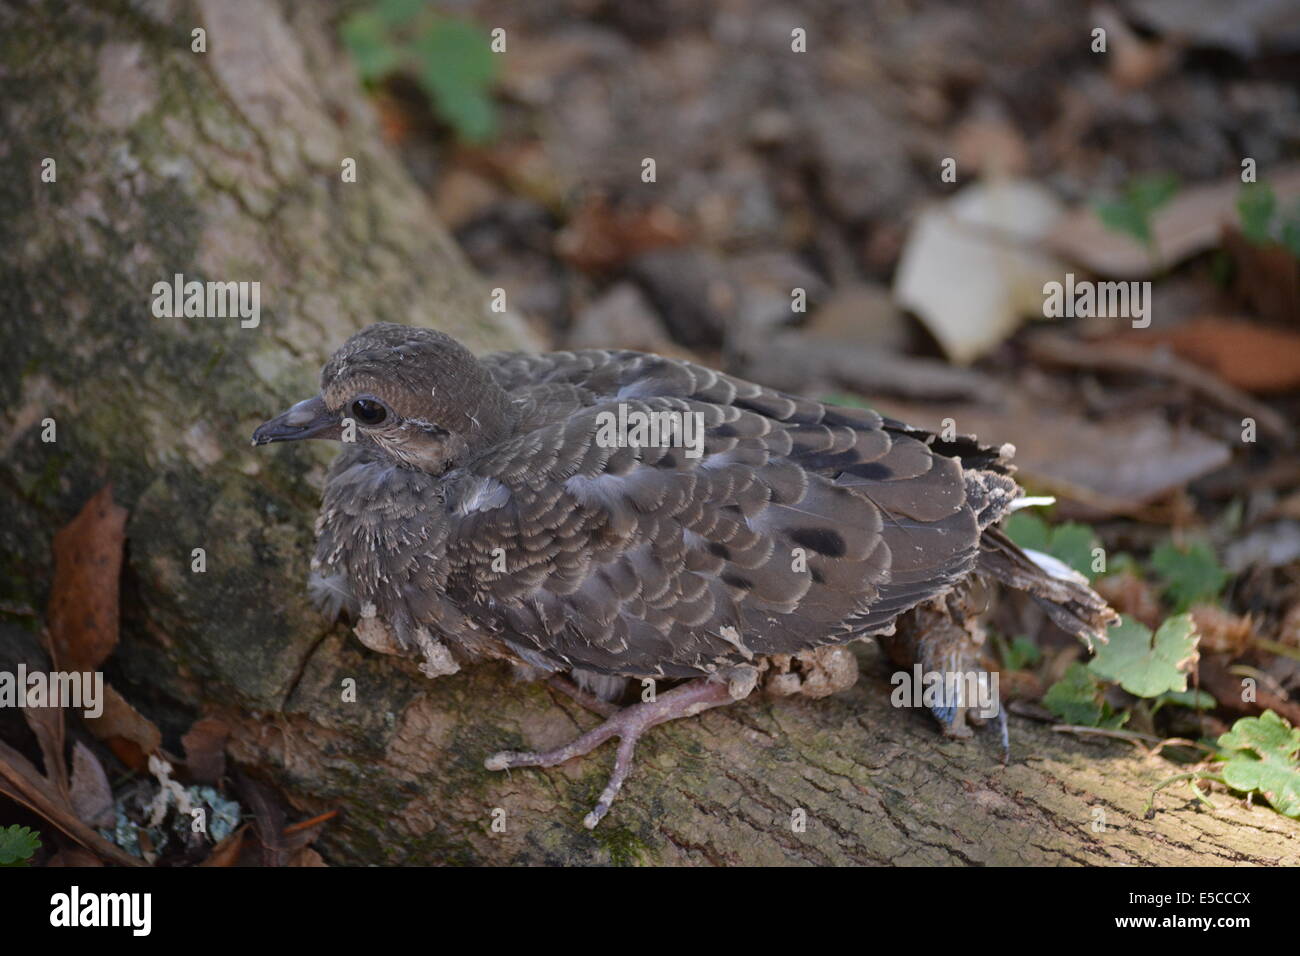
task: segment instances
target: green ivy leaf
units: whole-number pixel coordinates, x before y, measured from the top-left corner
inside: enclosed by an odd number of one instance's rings
[[[474,142],[486,140],[495,133],[495,112],[489,93],[490,86],[496,75],[498,61],[485,34],[471,24],[458,20],[440,19],[431,24],[416,40],[413,48],[419,63],[418,78],[438,109],[463,139]]]
[[[1300,751],[1300,731],[1270,709],[1258,717],[1248,717],[1237,720],[1230,731],[1219,736],[1218,745],[1225,753],[1226,762],[1223,768],[1223,780],[1236,791],[1261,793],[1275,809],[1287,816],[1300,818],[1300,763],[1296,760]]]
[[[1041,657],[1041,651],[1035,643],[1026,636],[1017,636],[1009,645],[1002,644],[1003,665],[1009,670],[1023,670],[1035,664]]]
[[[1185,691],[1173,691],[1162,694],[1154,700],[1151,709],[1153,715],[1166,705],[1182,706],[1192,709],[1208,710],[1217,706],[1217,702],[1213,695],[1201,690],[1189,690]]]
[[[1212,550],[1203,542],[1196,542],[1185,548],[1179,548],[1167,542],[1158,547],[1152,555],[1151,564],[1165,585],[1165,595],[1174,605],[1176,613],[1184,612],[1195,603],[1215,600],[1231,576],[1219,563]]]
[[[1152,237],[1148,217],[1145,213],[1123,200],[1099,202],[1095,208],[1101,222],[1111,231],[1129,235],[1145,245],[1150,244]]]
[[[1155,174],[1134,178],[1126,191],[1126,196],[1131,203],[1141,209],[1152,212],[1169,202],[1176,195],[1179,185],[1178,178],[1172,174]]]
[[[37,832],[25,827],[11,825],[0,829],[0,867],[11,867],[26,866],[29,859],[42,845]]]
[[[374,9],[375,14],[385,23],[393,27],[400,27],[411,23],[425,8],[426,0],[379,0]]]
[[[1062,678],[1050,687],[1042,699],[1043,705],[1066,722],[1071,724],[1112,729],[1117,729],[1125,723],[1130,715],[1126,712],[1115,712],[1104,699],[1102,685],[1084,664],[1076,662],[1071,665]]]
[[[382,16],[372,10],[363,10],[355,13],[341,25],[340,34],[344,45],[349,51],[357,65],[358,71],[363,81],[373,81],[381,78],[395,69],[400,61],[399,52],[390,35],[388,25]]]
[[[1099,544],[1092,529],[1080,523],[1065,523],[1054,528],[1049,552],[1069,566],[1087,577],[1091,580],[1095,576],[1092,569],[1093,551]]]
[[[1116,683],[1137,697],[1152,698],[1169,691],[1185,691],[1187,687],[1187,673],[1196,658],[1196,649],[1199,639],[1190,615],[1182,615],[1166,620],[1154,634],[1139,621],[1126,615],[1108,631],[1108,644],[1098,646],[1094,659],[1087,665],[1091,672],[1102,678]]]
[[[1108,229],[1130,235],[1147,246],[1153,242],[1150,220],[1155,210],[1169,201],[1178,191],[1178,179],[1170,173],[1135,178],[1127,187],[1119,199],[1097,202],[1094,207],[1101,221]]]
[[[1300,210],[1295,217],[1284,222],[1281,231],[1281,242],[1295,258],[1300,258]]]
[[[1047,553],[1092,580],[1095,576],[1092,569],[1093,551],[1099,544],[1092,529],[1080,523],[1065,523],[1054,527],[1049,525],[1036,515],[1021,511],[1013,514],[1003,523],[1003,530],[1012,541],[1020,547]]]
[[[1038,516],[1027,511],[1018,511],[1009,516],[1002,524],[1004,532],[1018,547],[1047,552],[1050,546],[1051,532],[1050,526]]]
[[[1272,189],[1265,183],[1252,183],[1242,186],[1237,202],[1237,208],[1242,226],[1242,232],[1252,243],[1261,244],[1270,242],[1270,225],[1275,214],[1276,200]]]

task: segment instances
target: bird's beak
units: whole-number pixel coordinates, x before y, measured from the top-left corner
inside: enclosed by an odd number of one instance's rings
[[[257,446],[279,441],[289,441],[310,438],[341,440],[342,434],[341,424],[338,416],[330,412],[320,395],[293,405],[290,409],[264,423],[255,430],[252,437],[252,445]]]

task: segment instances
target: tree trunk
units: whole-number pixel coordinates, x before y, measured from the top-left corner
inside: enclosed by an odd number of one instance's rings
[[[192,4],[71,4],[66,13],[0,6],[0,277],[3,486],[11,499],[3,526],[2,644],[22,643],[24,608],[43,608],[49,595],[51,537],[106,480],[129,513],[121,643],[110,665],[109,680],[162,727],[169,746],[197,715],[216,715],[232,726],[231,754],[244,769],[273,782],[303,814],[343,809],[321,844],[327,859],[342,863],[1300,863],[1296,825],[1270,811],[1228,802],[1216,814],[1195,809],[1184,791],[1167,792],[1153,821],[1141,816],[1151,785],[1171,769],[1114,741],[1085,742],[1013,719],[1013,763],[1003,768],[992,733],[965,744],[943,740],[925,714],[890,708],[884,661],[869,647],[857,688],[822,702],[753,700],[654,730],[641,745],[637,768],[610,816],[592,833],[579,822],[605,781],[612,748],[554,770],[490,773],[481,764],[491,751],[558,745],[596,720],[541,686],[519,685],[493,664],[430,682],[409,662],[375,654],[309,608],[304,593],[319,486],[331,449],[314,443],[253,451],[247,441],[255,424],[315,389],[314,373],[350,332],[379,319],[438,326],[478,349],[530,345],[521,323],[487,310],[488,296],[382,141],[376,121],[316,5],[203,0]],[[155,318],[151,289],[179,272],[187,279],[261,282],[262,322],[246,330],[236,318]],[[207,53],[192,52],[194,27],[206,29]],[[55,420],[57,442],[40,440],[44,418]],[[357,182],[341,181],[344,159],[356,160]],[[56,161],[57,181],[41,182],[44,159]],[[344,700],[344,679],[356,679],[357,702]],[[206,571],[194,571],[195,548],[204,548]]]

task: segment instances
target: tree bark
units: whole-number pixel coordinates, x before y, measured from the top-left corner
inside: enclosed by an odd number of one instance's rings
[[[820,702],[751,700],[652,731],[639,748],[637,768],[610,816],[590,833],[580,826],[613,760],[610,747],[558,769],[489,773],[481,764],[492,751],[557,746],[597,719],[541,686],[514,684],[505,669],[491,664],[430,682],[410,662],[375,654],[309,608],[304,594],[319,487],[331,450],[321,445],[252,450],[247,440],[256,423],[315,390],[315,371],[348,333],[380,319],[438,326],[478,349],[531,345],[519,321],[487,311],[488,297],[416,188],[384,147],[373,115],[316,5],[206,0],[197,3],[0,6],[0,280],[3,485],[12,502],[1,531],[4,559],[0,645],[17,648],[49,594],[51,537],[106,480],[130,512],[121,637],[109,680],[162,728],[170,746],[199,714],[219,716],[233,728],[229,751],[242,768],[273,782],[302,814],[341,809],[320,847],[336,863],[1167,863],[1300,863],[1296,823],[1221,797],[1218,813],[1200,811],[1181,790],[1163,794],[1154,820],[1141,815],[1152,784],[1173,769],[1116,741],[1086,742],[1013,719],[1013,762],[1004,768],[992,733],[963,744],[942,739],[926,714],[889,707],[886,666],[873,648],[862,648],[864,676],[854,690]],[[150,289],[179,272],[188,279],[261,282],[263,315],[258,328],[241,329],[238,319],[155,319]],[[207,53],[191,51],[193,28],[206,29]],[[343,159],[356,159],[357,183],[340,180]],[[54,418],[58,441],[42,442],[40,421]],[[56,160],[57,181],[39,179],[45,157]],[[206,571],[193,570],[193,549],[205,549]],[[356,680],[356,702],[344,698],[345,679]]]

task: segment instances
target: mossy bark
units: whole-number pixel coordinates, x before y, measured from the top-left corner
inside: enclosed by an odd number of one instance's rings
[[[430,683],[407,662],[376,655],[307,607],[304,586],[326,446],[249,448],[254,425],[315,388],[315,371],[346,334],[378,319],[439,326],[478,348],[529,345],[519,323],[487,310],[487,296],[379,136],[377,124],[316,5],[229,0],[189,3],[0,6],[0,442],[4,443],[0,645],[19,646],[48,598],[51,537],[106,480],[130,512],[121,639],[110,680],[162,726],[170,745],[198,714],[218,715],[232,726],[231,753],[244,768],[274,782],[302,813],[341,809],[321,848],[338,863],[1300,863],[1300,827],[1268,810],[1229,803],[1211,815],[1174,792],[1151,822],[1140,814],[1151,785],[1170,769],[1115,742],[1085,743],[1013,720],[1013,763],[1002,768],[995,741],[945,742],[924,714],[890,708],[883,662],[864,649],[864,678],[854,690],[821,702],[753,700],[653,731],[640,747],[638,767],[611,815],[592,833],[580,825],[610,766],[609,748],[556,770],[490,774],[481,763],[495,749],[557,745],[595,719],[541,687],[514,684],[502,667],[484,666]],[[188,279],[261,282],[262,324],[245,330],[236,319],[157,319],[150,310],[152,285],[179,272]],[[193,28],[206,29],[207,53],[191,51]],[[343,159],[357,161],[357,183],[341,181]],[[42,442],[40,421],[54,419],[58,441]],[[56,161],[57,181],[41,182],[43,159]],[[192,570],[193,548],[205,549],[206,571]],[[356,681],[356,702],[344,698],[347,678]]]

